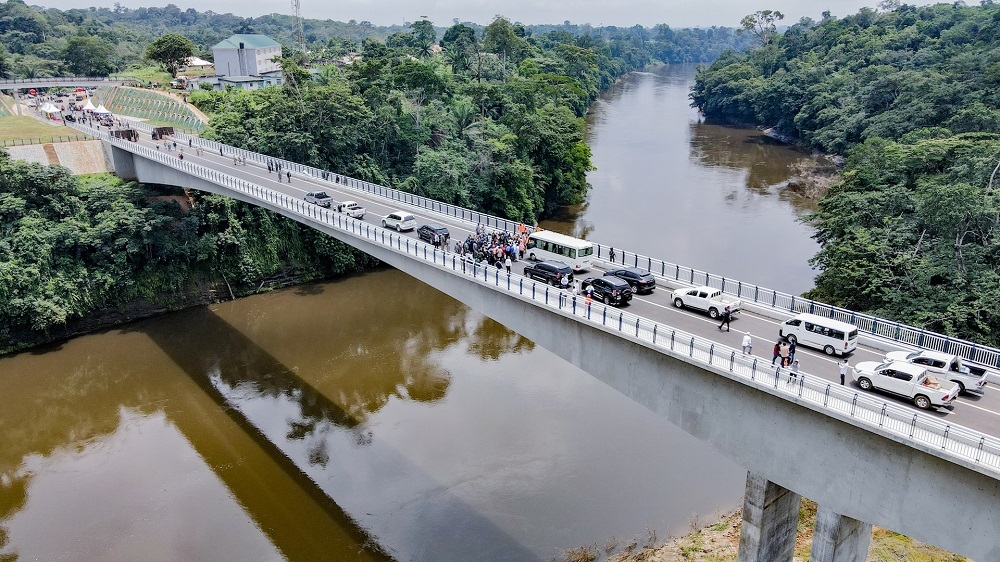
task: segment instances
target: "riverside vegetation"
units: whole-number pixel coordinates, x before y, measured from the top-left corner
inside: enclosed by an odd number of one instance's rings
[[[315,76],[301,67],[309,57],[286,46],[286,85],[253,91],[199,92],[190,98],[213,117],[206,135],[233,144],[530,223],[560,205],[581,201],[587,189],[586,173],[591,167],[582,117],[597,94],[624,74],[656,61],[707,60],[742,41],[733,29],[673,30],[665,25],[624,29],[562,25],[535,36],[529,28],[500,17],[484,28],[460,23],[446,29],[435,52],[438,31],[426,19],[403,30],[345,23],[353,39],[322,35],[333,28],[307,20],[308,42],[321,57],[358,48],[362,57],[346,70],[317,63]],[[0,352],[7,352],[141,316],[211,300],[249,294],[283,284],[330,278],[375,267],[378,262],[336,241],[267,211],[217,196],[124,182],[108,176],[74,178],[64,169],[12,161],[0,156],[0,218],[4,231],[0,247]],[[190,31],[199,53],[234,32],[254,32],[255,20],[168,8],[63,11],[30,7],[20,0],[6,0],[0,12],[0,75],[24,77],[66,74],[99,74],[127,67],[159,33]]]
[[[994,346],[1000,345],[1000,313],[994,304],[1000,296],[1000,210],[995,176],[1000,150],[1000,8],[990,0],[974,7],[958,3],[916,7],[889,1],[840,20],[826,13],[820,22],[805,19],[744,54],[728,52],[698,74],[692,94],[693,103],[709,117],[770,127],[813,148],[846,157],[842,182],[830,188],[812,216],[822,248],[811,263],[819,269],[812,298]]]

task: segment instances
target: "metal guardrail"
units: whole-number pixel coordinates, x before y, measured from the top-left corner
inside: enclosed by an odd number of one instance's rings
[[[282,209],[301,218],[390,249],[449,273],[616,335],[683,361],[697,365],[760,390],[837,418],[940,457],[1000,477],[1000,439],[911,410],[906,408],[802,372],[794,379],[787,370],[713,341],[597,302],[587,303],[583,298],[518,275],[465,260],[456,254],[394,232],[352,218],[174,156],[98,132],[102,140],[151,160],[242,194],[267,206]]]
[[[142,81],[137,78],[129,76],[112,76],[104,77],[84,76],[74,77],[53,77],[31,78],[16,78],[0,79],[0,86],[12,85],[10,86],[21,85],[26,86],[52,84],[62,85],[99,83],[103,84],[114,83],[137,83]]]
[[[944,335],[805,298],[627,251],[616,249],[614,261],[610,259],[610,246],[594,242],[597,257],[613,263],[644,268],[661,277],[695,285],[707,285],[756,304],[794,313],[807,312],[852,323],[862,332],[908,345],[955,354],[973,362],[993,368],[1000,368],[1000,349]],[[268,161],[281,163],[283,168],[318,179],[338,178],[341,185],[403,203],[483,225],[490,228],[513,231],[519,223],[435,200],[281,159],[233,147],[192,135],[178,134],[176,138],[193,141],[210,148],[266,165]]]
[[[0,146],[6,147],[11,146],[19,146],[43,144],[92,140],[93,137],[85,135],[72,135],[70,136],[58,136],[30,139],[14,139],[0,140]]]

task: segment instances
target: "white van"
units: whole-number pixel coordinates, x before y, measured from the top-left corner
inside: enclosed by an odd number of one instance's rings
[[[561,261],[571,266],[574,271],[581,271],[589,269],[594,249],[593,243],[547,230],[539,230],[529,235],[529,239],[526,248],[527,257],[531,260],[538,261]]]
[[[792,342],[822,350],[828,355],[843,355],[853,352],[857,346],[858,330],[856,326],[848,323],[807,313],[802,313],[784,322],[779,329],[779,336],[784,337]]]

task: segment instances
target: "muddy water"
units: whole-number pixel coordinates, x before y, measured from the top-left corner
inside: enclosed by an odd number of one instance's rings
[[[707,124],[690,105],[688,94],[694,82],[695,65],[657,66],[649,72],[634,73],[599,98],[588,116],[588,140],[595,169],[588,177],[593,187],[586,202],[542,226],[620,246],[635,252],[797,295],[813,287],[814,273],[807,262],[818,250],[811,227],[798,220],[814,208],[815,202],[800,196],[786,186],[795,164],[819,162],[817,158],[793,149],[752,130]]]
[[[395,271],[382,271],[334,283],[312,285],[165,316],[0,360],[0,558],[51,560],[550,560],[571,547],[639,542],[685,532],[692,522],[738,505],[745,473],[717,453],[558,358],[442,294]],[[684,98],[692,74],[661,69],[632,77],[600,101],[591,117],[590,139],[596,164],[591,197],[562,228],[575,228],[637,250],[715,271],[728,271],[790,290],[808,289],[808,230],[794,220],[809,208],[782,188],[781,161],[800,157],[749,132],[700,124]],[[745,247],[767,247],[783,242],[787,261],[749,259]]]

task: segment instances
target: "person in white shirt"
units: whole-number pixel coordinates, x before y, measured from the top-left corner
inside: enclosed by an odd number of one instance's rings
[[[746,332],[742,340],[742,348],[744,354],[752,354],[752,340],[750,332]]]

